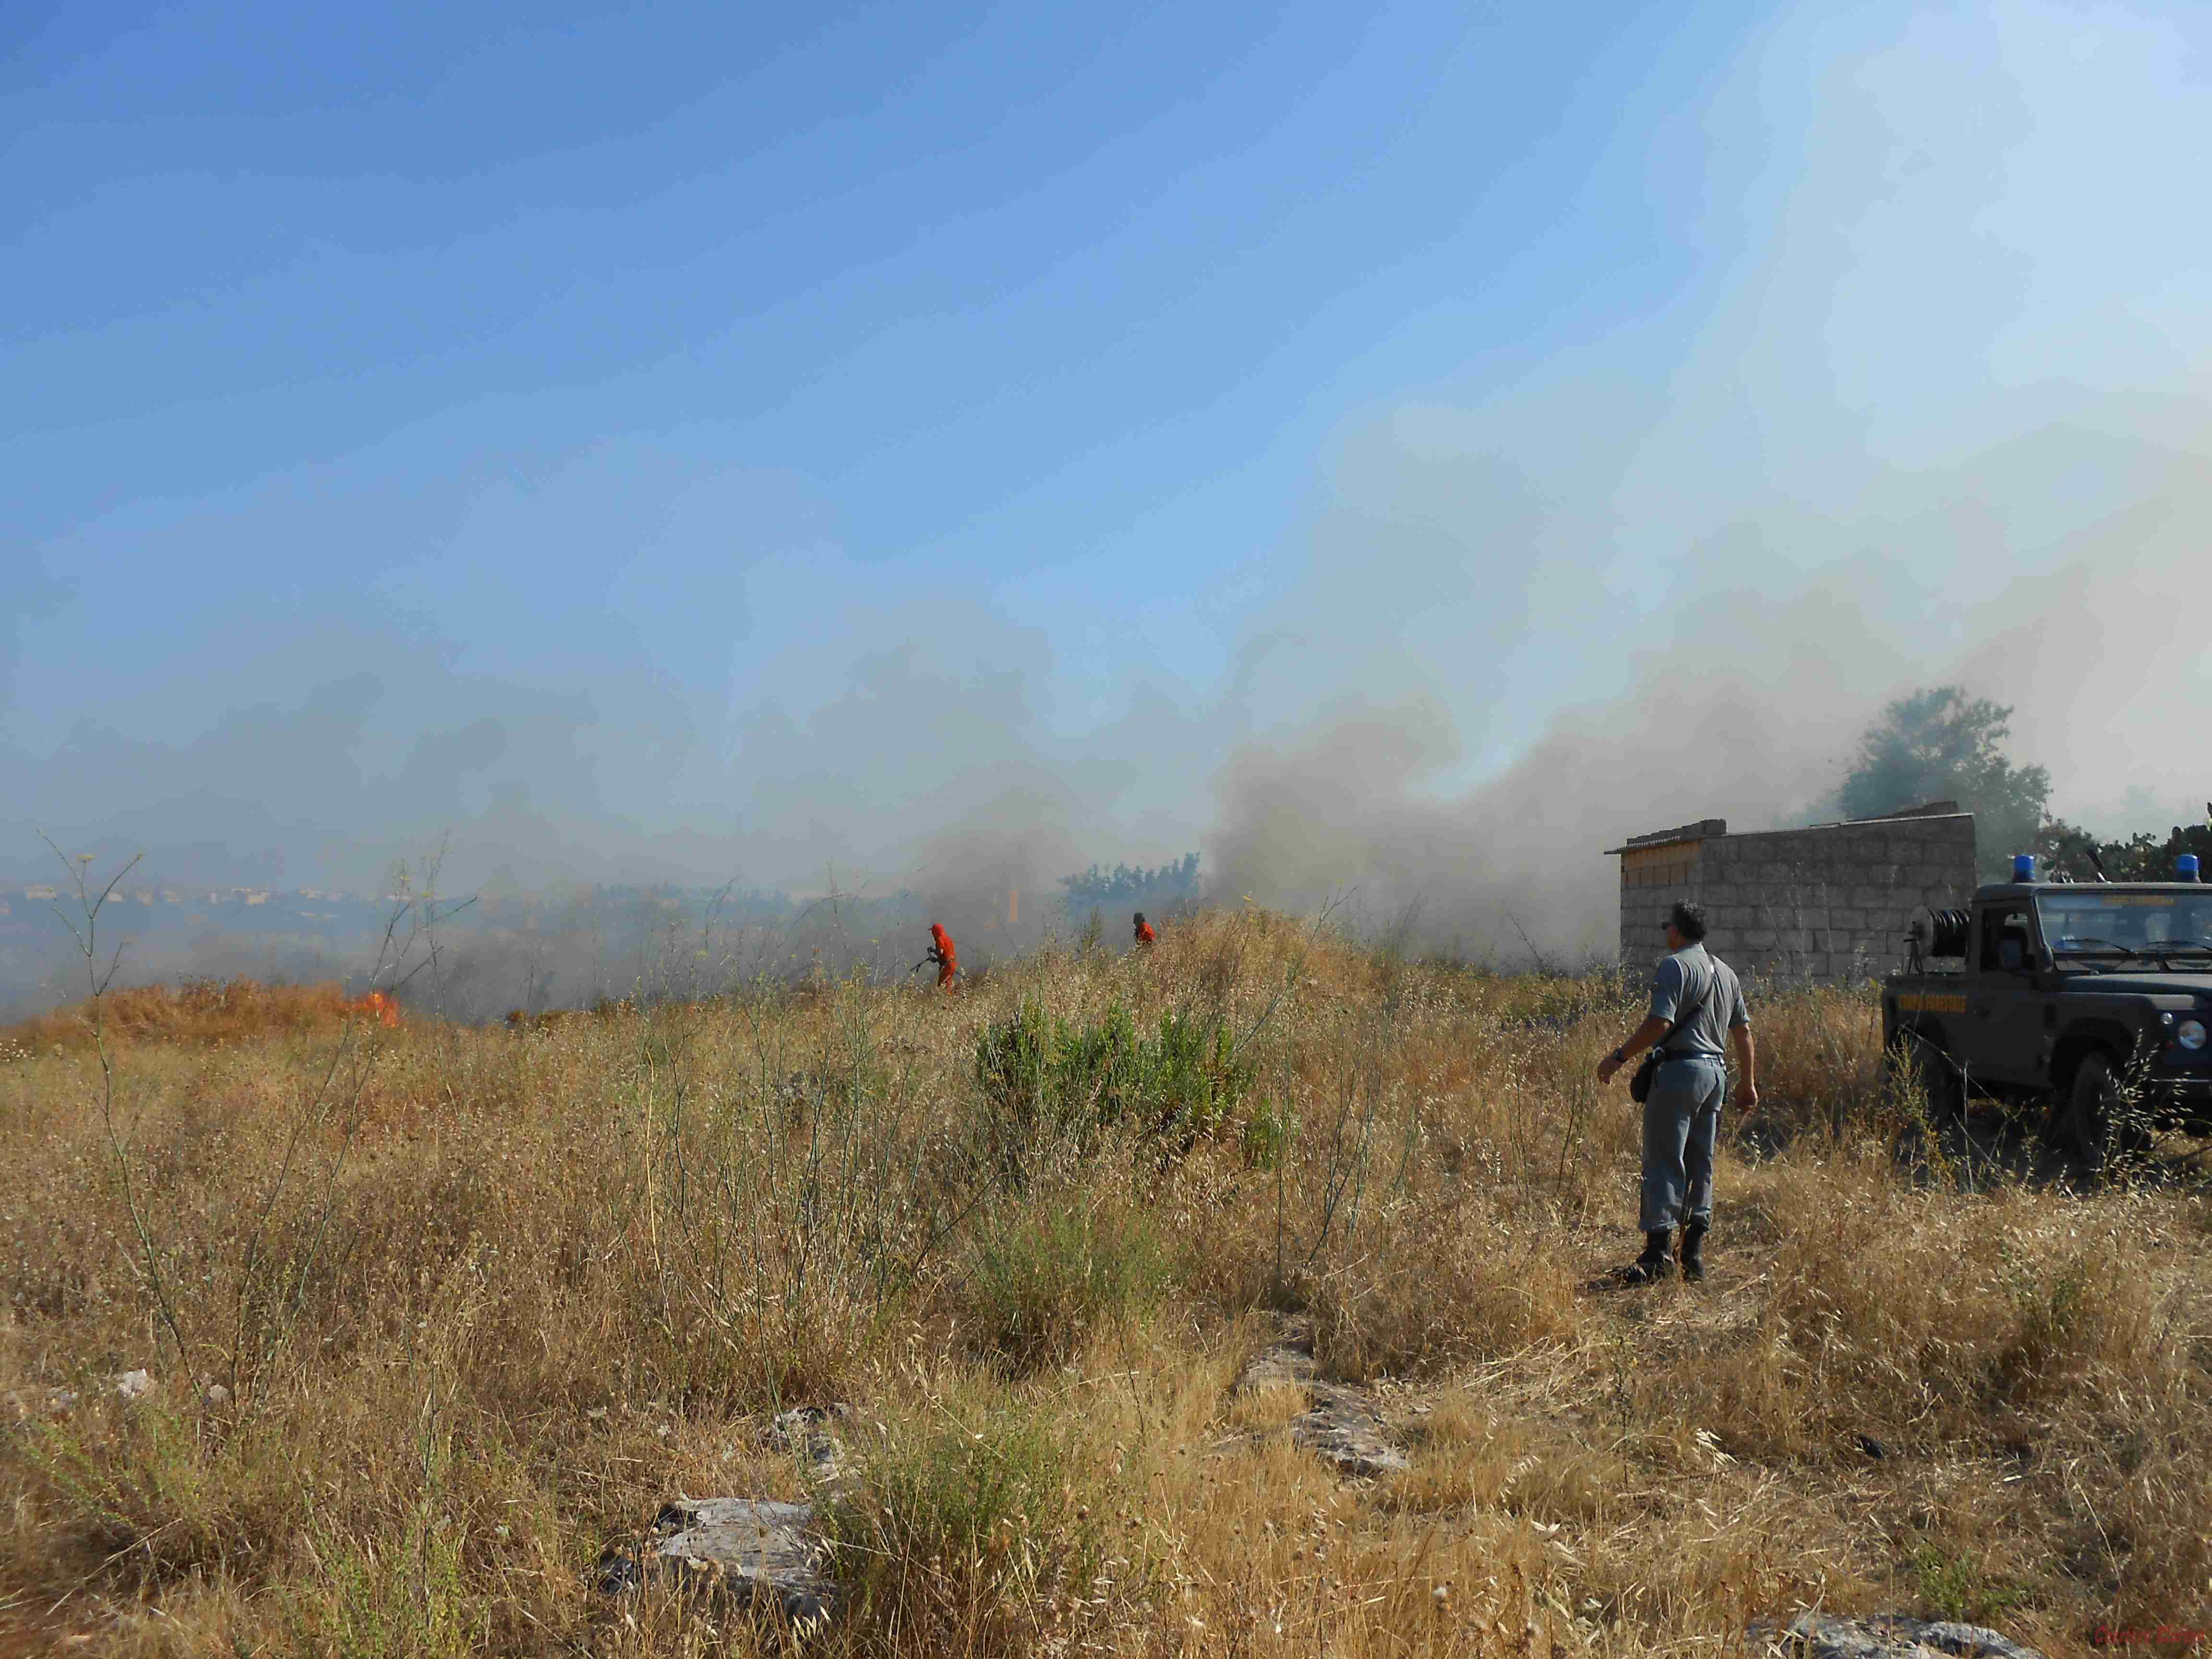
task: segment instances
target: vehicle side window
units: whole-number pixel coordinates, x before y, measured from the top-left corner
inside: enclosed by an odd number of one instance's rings
[[[1983,914],[1980,968],[1984,972],[2025,972],[2033,966],[2031,919],[2027,908],[2024,905],[2008,908],[1991,908]]]

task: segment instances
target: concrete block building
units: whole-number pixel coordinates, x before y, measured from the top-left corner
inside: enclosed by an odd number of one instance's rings
[[[1951,801],[1938,801],[1883,817],[1786,830],[1729,835],[1725,820],[1711,819],[1635,837],[1607,852],[1620,861],[1620,949],[1632,968],[1646,966],[1666,951],[1663,921],[1679,898],[1700,902],[1707,909],[1710,949],[1739,969],[1770,976],[1838,982],[1885,973],[1903,966],[1906,931],[1921,909],[1962,906],[1977,886],[1974,819]]]

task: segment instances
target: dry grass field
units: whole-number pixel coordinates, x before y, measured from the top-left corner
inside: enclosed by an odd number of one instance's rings
[[[2058,1654],[2087,1652],[2095,1630],[2212,1627],[2212,1203],[2185,1159],[2092,1192],[1953,1162],[1911,1135],[1911,1102],[1886,1097],[1870,997],[1804,992],[1759,1003],[1770,1137],[1723,1162],[1709,1281],[1626,1292],[1585,1283],[1633,1253],[1634,1109],[1590,1068],[1633,1024],[1632,992],[1612,980],[1500,976],[1405,960],[1271,913],[1205,913],[1141,956],[1051,951],[979,978],[957,997],[829,982],[692,1007],[627,1008],[514,1029],[379,1024],[309,992],[110,1018],[105,1056],[57,1020],[1,1037],[0,1652],[646,1655],[774,1650],[784,1637],[711,1601],[595,1589],[592,1565],[675,1495],[807,1496],[809,1470],[759,1432],[783,1407],[846,1401],[853,1479],[829,1504],[855,1597],[822,1650],[910,1654],[1666,1654],[1729,1650],[1749,1618],[1804,1607],[1969,1616]],[[1297,1400],[1235,1387],[1244,1362],[1297,1318],[1328,1374],[1369,1388],[1411,1459],[1402,1474],[1346,1480],[1280,1431]]]

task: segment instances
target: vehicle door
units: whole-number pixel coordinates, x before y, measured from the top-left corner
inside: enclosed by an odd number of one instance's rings
[[[1976,1078],[2013,1085],[2039,1085],[2045,1082],[2043,1007],[2047,995],[2039,984],[2041,942],[2033,904],[2025,899],[1986,904],[1976,918],[1976,969],[1970,981],[1959,1057]]]

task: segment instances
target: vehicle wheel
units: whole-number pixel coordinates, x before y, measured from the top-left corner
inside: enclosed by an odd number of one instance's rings
[[[1964,1094],[1960,1078],[1947,1054],[1933,1039],[1908,1033],[1899,1039],[1892,1052],[1901,1079],[1908,1081],[1926,1103],[1929,1125],[1939,1130],[1951,1127],[1964,1118]]]
[[[2067,1137],[2089,1173],[2106,1174],[2116,1157],[2148,1149],[2150,1137],[2132,1115],[2130,1104],[2117,1069],[2106,1054],[2093,1054],[2081,1060],[2074,1074],[2069,1093]]]

